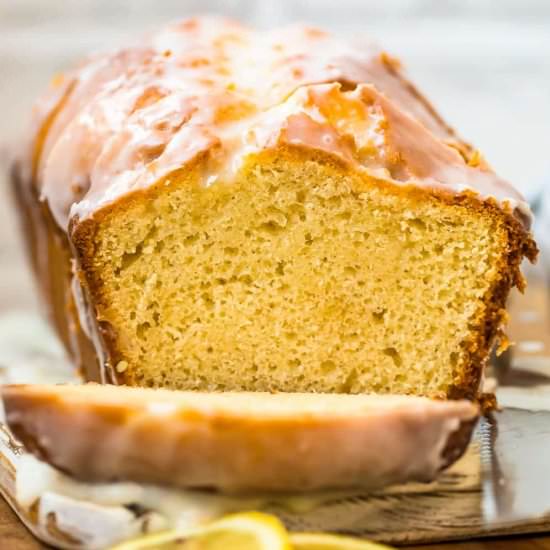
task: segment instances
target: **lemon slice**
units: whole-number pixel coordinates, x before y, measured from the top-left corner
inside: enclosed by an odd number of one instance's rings
[[[350,537],[336,535],[317,533],[294,533],[290,535],[290,539],[293,550],[390,550],[390,547],[367,541]]]
[[[114,547],[110,550],[247,550],[292,550],[288,533],[281,522],[276,517],[258,512],[248,512],[225,516],[221,519],[205,525],[187,530],[173,530],[149,535],[125,542]]]

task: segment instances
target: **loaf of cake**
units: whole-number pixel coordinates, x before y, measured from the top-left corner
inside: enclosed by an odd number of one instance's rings
[[[530,210],[519,193],[492,171],[480,154],[455,134],[404,76],[398,61],[370,44],[344,44],[319,29],[296,27],[260,33],[226,19],[198,18],[176,23],[124,50],[92,57],[71,72],[55,78],[48,93],[35,105],[29,137],[14,165],[13,182],[35,271],[52,320],[86,380],[183,390],[411,394],[442,398],[477,398],[484,364],[506,321],[505,301],[512,286],[524,287],[519,265],[524,257],[534,261],[537,250],[530,232]]]
[[[478,414],[477,406],[467,401],[440,401],[414,396],[342,395],[279,393],[186,392],[89,384],[85,385],[10,385],[0,388],[7,422],[14,435],[37,457],[76,479],[92,482],[128,481],[181,488],[206,488],[229,492],[276,492],[297,493],[330,489],[372,490],[407,481],[430,481],[445,467],[456,460],[465,449]]]

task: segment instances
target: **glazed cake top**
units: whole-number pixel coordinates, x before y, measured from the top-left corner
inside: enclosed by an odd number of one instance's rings
[[[320,30],[296,26],[274,31],[255,31],[231,20],[207,17],[183,20],[147,37],[138,46],[92,57],[70,73],[56,78],[45,96],[34,107],[31,133],[20,165],[32,167],[32,176],[58,223],[64,230],[74,215],[82,219],[129,192],[147,187],[202,155],[207,156],[204,185],[231,180],[248,154],[283,145],[298,145],[336,155],[367,175],[396,184],[426,187],[449,193],[475,192],[482,199],[495,199],[504,210],[515,214],[528,227],[531,213],[522,196],[509,184],[497,177],[481,158],[448,127],[429,104],[403,76],[398,62],[371,44],[353,45],[342,42]]]
[[[237,392],[191,392],[106,385],[4,385],[0,391],[10,430],[32,454],[79,479],[94,481],[126,480],[178,487],[209,487],[240,492],[254,490],[301,492],[336,487],[362,487],[372,489],[411,480],[430,480],[460,455],[479,413],[478,406],[465,400],[434,400],[423,397],[398,395]],[[335,456],[330,456],[329,449],[339,449]],[[315,472],[313,485],[307,472]]]

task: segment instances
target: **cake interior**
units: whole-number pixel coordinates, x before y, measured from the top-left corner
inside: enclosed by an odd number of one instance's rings
[[[74,236],[101,324],[108,335],[111,359],[120,381],[133,385],[179,389],[362,393],[408,393],[444,397],[459,380],[471,360],[472,344],[484,328],[485,309],[501,268],[507,235],[502,219],[429,195],[362,179],[327,161],[264,153],[263,158],[250,158],[233,182],[203,185],[203,165],[173,173],[167,180],[101,210],[89,223],[80,223]]]

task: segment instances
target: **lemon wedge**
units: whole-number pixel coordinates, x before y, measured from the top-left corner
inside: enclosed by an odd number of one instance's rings
[[[350,537],[319,533],[288,533],[280,520],[271,515],[258,512],[245,512],[226,516],[206,525],[186,530],[171,530],[144,536],[114,546],[111,550],[390,550],[390,547]]]
[[[355,538],[343,536],[319,533],[291,533],[290,539],[293,550],[390,550],[390,547],[367,541]]]
[[[247,512],[227,516],[206,525],[187,530],[172,530],[145,536],[116,545],[110,550],[258,550],[292,550],[289,536],[281,521],[274,516],[258,512]]]

